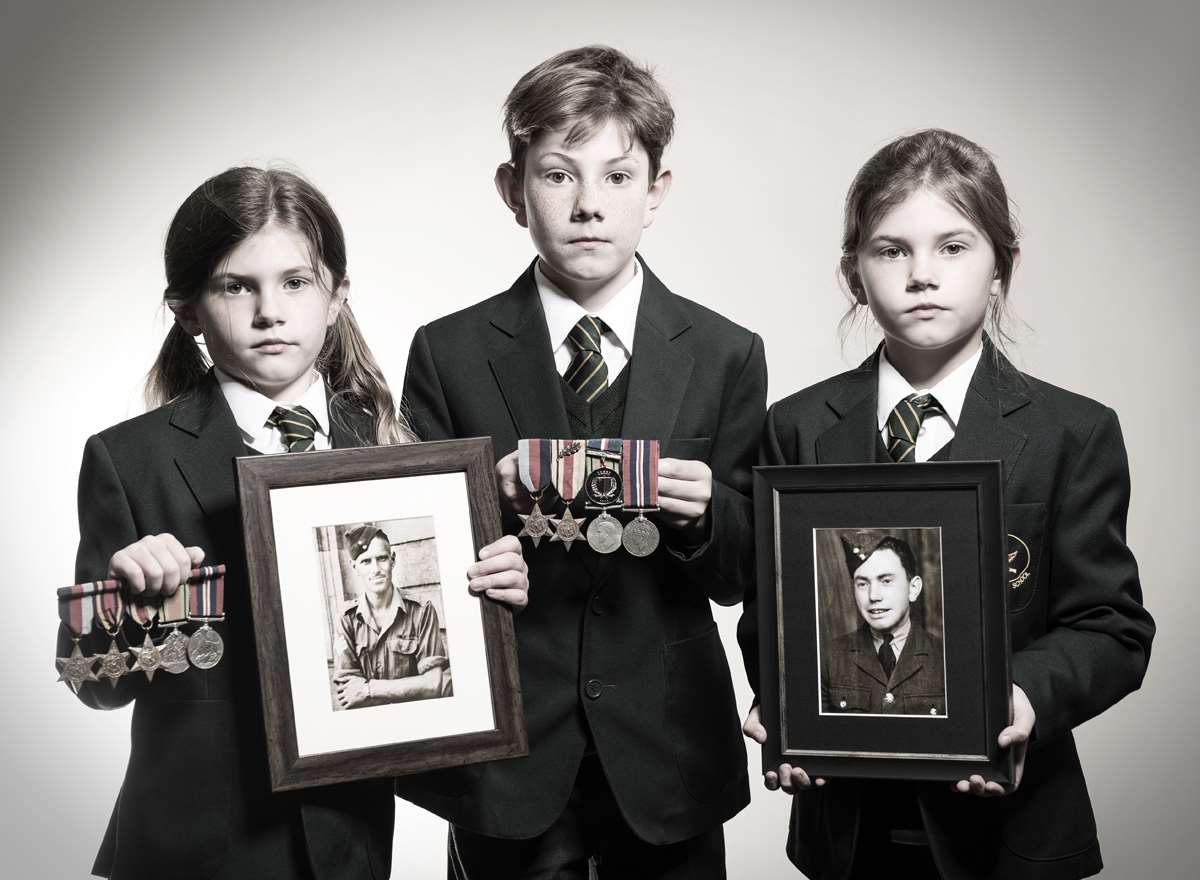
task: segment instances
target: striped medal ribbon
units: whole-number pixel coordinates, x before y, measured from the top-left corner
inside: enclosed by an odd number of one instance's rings
[[[73,646],[70,656],[56,658],[56,666],[59,674],[58,681],[65,681],[77,695],[84,681],[99,681],[94,669],[99,657],[95,655],[83,656],[79,644],[80,639],[92,632],[95,615],[95,595],[118,592],[121,586],[117,580],[105,580],[72,585],[58,590],[57,595],[60,621],[72,638]]]
[[[608,509],[621,506],[622,484],[620,472],[623,444],[622,439],[602,438],[587,440],[587,473],[585,477],[584,489],[589,508],[601,510],[600,516],[594,518],[587,530],[587,541],[594,551],[605,554],[615,552],[621,545],[622,529],[620,521],[608,513]]]
[[[637,513],[637,517],[626,524],[622,536],[622,544],[628,553],[636,557],[643,557],[651,555],[659,545],[660,539],[658,528],[645,516],[646,512],[658,510],[658,480],[659,440],[625,440],[622,452],[622,473],[624,497],[624,510]]]
[[[558,492],[567,506],[561,517],[548,519],[554,530],[550,542],[561,542],[569,552],[574,541],[582,538],[582,527],[587,518],[576,519],[570,509],[570,504],[582,489],[586,470],[586,449],[585,440],[553,440],[553,480]]]
[[[208,623],[224,620],[224,585],[225,565],[216,565],[194,569],[186,584],[178,592],[186,592],[187,602],[186,613],[189,620],[202,622],[202,626],[191,635],[187,643],[187,655],[192,664],[199,669],[211,669],[222,659],[224,647],[222,638]]]
[[[540,508],[539,503],[542,493],[552,478],[552,441],[547,439],[533,438],[518,440],[518,470],[521,481],[533,500],[530,514],[518,514],[523,524],[517,537],[529,537],[535,548],[539,546],[541,540],[551,533],[549,521]]]

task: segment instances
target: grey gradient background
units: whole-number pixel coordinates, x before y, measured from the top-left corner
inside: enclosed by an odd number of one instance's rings
[[[1019,334],[1018,363],[1040,377],[1107,402],[1122,415],[1135,489],[1129,531],[1160,632],[1145,689],[1078,731],[1110,877],[1193,877],[1198,804],[1192,774],[1200,703],[1195,592],[1197,385],[1195,355],[1200,66],[1195,48],[1200,16],[1194,2],[937,3],[591,3],[198,3],[7,0],[0,29],[0,251],[6,284],[2,296],[5,625],[2,665],[4,789],[0,836],[5,877],[85,877],[115,797],[128,752],[128,711],[90,712],[53,680],[54,588],[70,582],[75,541],[74,482],[86,435],[140,411],[139,385],[163,333],[161,248],[171,213],[200,180],[232,164],[280,159],[303,170],[328,194],[349,232],[353,303],[395,388],[400,386],[409,341],[417,325],[507,287],[533,252],[492,189],[491,175],[505,155],[498,107],[514,79],[544,56],[573,45],[606,41],[656,66],[679,112],[677,141],[667,156],[676,184],[641,250],[670,286],[764,335],[773,400],[858,361],[873,340],[855,334],[842,349],[835,330],[844,305],[835,280],[841,201],[854,171],[873,150],[897,134],[934,124],[959,131],[992,149],[1018,207],[1025,245],[1011,300],[1031,329]],[[782,854],[788,798],[755,785],[752,805],[727,825],[730,877],[796,877]],[[443,866],[443,823],[402,803],[397,824],[395,877],[438,877]],[[738,608],[718,612],[743,712],[750,699],[732,637]]]

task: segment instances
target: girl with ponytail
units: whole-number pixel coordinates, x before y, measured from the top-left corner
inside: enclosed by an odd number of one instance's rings
[[[129,584],[130,602],[148,603],[176,593],[192,568],[206,561],[225,564],[225,657],[212,668],[144,675],[137,669],[107,684],[88,682],[77,690],[81,701],[98,709],[134,703],[128,772],[92,872],[107,877],[332,879],[389,876],[394,810],[391,780],[372,780],[276,794],[270,791],[233,458],[243,455],[405,442],[413,438],[351,313],[343,229],[325,197],[297,174],[241,166],[208,179],[185,200],[170,225],[165,248],[166,300],[176,319],[147,378],[146,395],[153,410],[88,438],[80,476],[77,582],[117,576]],[[516,606],[525,605],[528,581],[517,538],[508,536],[484,548],[467,573],[469,589]],[[98,628],[78,644],[86,655],[102,655],[110,638]],[[127,622],[123,641],[141,646],[145,633]],[[73,649],[64,632],[59,645],[60,658]],[[297,441],[294,423],[307,433]]]

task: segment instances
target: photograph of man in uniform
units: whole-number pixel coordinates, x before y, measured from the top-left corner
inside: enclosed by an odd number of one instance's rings
[[[943,642],[915,619],[912,610],[926,584],[916,555],[907,540],[885,532],[861,529],[837,534],[845,565],[829,588],[851,589],[859,623],[853,630],[823,642],[821,678],[822,712],[944,717],[946,713],[945,676]],[[938,529],[909,530],[930,538],[926,543],[940,549]]]
[[[359,595],[344,605],[335,625],[333,682],[335,709],[348,709],[449,696],[452,692],[449,662],[436,608],[430,602],[416,602],[404,596],[392,579],[397,557],[385,531],[371,524],[363,524],[345,532],[344,544]]]

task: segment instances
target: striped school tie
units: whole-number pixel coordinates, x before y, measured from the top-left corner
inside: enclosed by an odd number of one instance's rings
[[[915,461],[915,449],[919,430],[925,418],[932,414],[945,416],[946,412],[931,394],[911,394],[901,401],[892,411],[887,420],[889,435],[888,451],[893,461],[898,463]]]
[[[564,376],[565,381],[570,388],[590,403],[608,386],[608,373],[607,366],[601,354],[601,339],[608,326],[600,319],[589,315],[579,320],[569,333],[567,339],[576,350]]]
[[[313,449],[318,422],[309,410],[302,406],[288,407],[278,406],[271,414],[267,421],[268,425],[278,429],[281,433],[288,452],[305,452]]]

